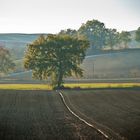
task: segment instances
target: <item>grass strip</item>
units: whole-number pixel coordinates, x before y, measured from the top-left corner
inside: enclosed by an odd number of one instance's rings
[[[88,88],[86,89],[90,88],[88,89],[93,88],[127,88],[136,87],[140,87],[140,83],[74,83],[76,84],[72,83],[70,84],[64,84],[65,87],[72,88],[83,88],[81,89]]]
[[[68,84],[64,84],[64,87],[74,89],[92,89],[96,88],[94,89],[99,88],[99,89],[106,88],[127,88],[140,87],[140,83],[70,83]],[[52,90],[52,87],[48,84],[0,84],[0,89],[6,89],[21,90]]]
[[[52,90],[52,87],[50,85],[44,84],[0,84],[0,89],[5,89],[20,90]]]

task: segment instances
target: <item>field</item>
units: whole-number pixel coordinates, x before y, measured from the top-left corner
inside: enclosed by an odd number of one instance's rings
[[[94,129],[86,125],[70,113],[65,106],[62,101],[58,92],[52,90],[51,86],[44,84],[0,84],[0,139],[5,140],[44,140],[49,139],[65,140],[69,139],[76,140],[78,139],[83,140],[104,140],[105,138],[99,133]],[[65,84],[65,86],[74,89],[64,90],[60,91],[64,97],[68,106],[78,115],[89,123],[93,125],[97,128],[101,130],[108,135],[110,139],[117,140],[140,140],[140,92],[139,83],[78,83],[76,84]]]
[[[62,91],[63,94],[68,104],[72,110],[81,116],[86,120],[87,120],[91,123],[92,123],[102,130],[108,134],[110,134],[117,139],[117,135],[118,137],[120,136],[129,140],[140,140],[140,93],[139,89],[135,89],[131,88],[132,89],[127,89],[123,88],[125,89],[105,89],[85,90],[68,90]]]
[[[101,89],[106,88],[131,88],[133,87],[138,88],[140,87],[140,83],[68,83],[63,85],[65,86],[63,87],[74,89],[94,89],[101,88],[99,89],[103,88]],[[47,83],[48,84],[43,83],[45,84],[37,83],[35,85],[35,81],[33,85],[33,82],[29,83],[31,84],[25,84],[24,82],[21,84],[22,83],[18,84],[11,84],[13,82],[9,81],[12,82],[8,84],[0,84],[0,89],[6,89],[17,90],[15,89],[22,90],[52,90],[52,87]],[[6,83],[2,81],[1,81],[1,83]],[[25,82],[27,83],[26,80]]]
[[[37,90],[2,90],[1,88],[0,93],[0,140],[57,140],[81,140],[95,140],[93,139],[100,140],[104,140],[104,138],[98,133],[93,129],[87,126],[80,121],[69,113],[62,102],[60,97],[55,91]]]

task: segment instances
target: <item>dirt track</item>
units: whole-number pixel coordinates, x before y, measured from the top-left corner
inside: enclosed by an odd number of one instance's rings
[[[88,127],[73,116],[70,114],[63,104],[59,95],[54,92],[46,91],[30,91],[4,90],[0,90],[0,140],[56,140],[54,139],[61,140],[76,140],[80,139],[85,140],[103,140],[104,138],[91,128]]]

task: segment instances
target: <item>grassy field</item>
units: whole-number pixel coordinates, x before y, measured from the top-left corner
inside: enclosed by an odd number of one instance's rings
[[[76,88],[89,88],[87,89],[92,88],[120,88],[135,87],[140,87],[140,83],[73,83],[71,84],[64,84],[65,87]]]
[[[105,132],[109,134],[113,134],[113,136],[119,136],[127,138],[129,140],[140,140],[140,91],[137,89],[127,89],[123,88],[125,89],[106,89],[86,90],[68,90],[62,91],[63,94],[70,107],[77,113],[84,118],[90,122],[93,123],[101,129],[105,131]]]
[[[50,85],[46,84],[0,84],[0,89],[4,89],[19,90],[51,90],[52,88]]]
[[[0,140],[79,140],[95,140],[93,139],[100,140],[104,140],[104,138],[98,134],[95,130],[89,127],[88,127],[76,118],[71,115],[65,107],[62,102],[59,95],[55,92],[51,91],[40,90],[34,91],[36,90],[0,90]]]
[[[67,84],[64,84],[65,87],[70,88],[85,89],[90,89],[94,88],[92,89],[101,88],[127,88],[140,87],[140,83],[71,83]],[[48,84],[0,84],[0,89],[5,89],[20,90],[52,90],[52,87]]]

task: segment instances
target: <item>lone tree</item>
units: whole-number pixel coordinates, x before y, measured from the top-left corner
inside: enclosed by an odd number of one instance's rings
[[[60,88],[63,84],[63,78],[68,76],[72,76],[73,74],[77,76],[82,76],[83,72],[81,68],[79,66],[82,62],[85,56],[86,51],[89,46],[89,44],[87,40],[81,40],[77,38],[74,38],[70,36],[66,35],[53,35],[49,34],[51,35],[45,36],[41,35],[40,37],[31,44],[28,45],[27,51],[25,55],[24,65],[26,69],[31,69],[33,72],[33,78],[42,80],[43,79],[51,78],[51,82],[53,87],[56,88]]]
[[[140,26],[136,31],[135,40],[139,42],[140,42]]]
[[[10,52],[5,48],[1,46],[0,47],[0,73],[2,74],[3,72],[3,74],[8,72],[9,70],[13,70],[15,66],[16,65],[12,62]]]

